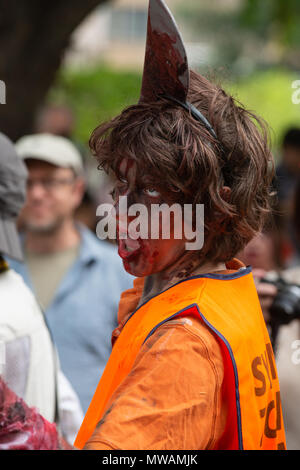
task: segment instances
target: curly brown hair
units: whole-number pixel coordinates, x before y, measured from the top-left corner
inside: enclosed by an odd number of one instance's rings
[[[127,157],[137,162],[137,171],[141,174],[149,174],[167,194],[175,196],[180,204],[204,204],[205,212],[205,245],[199,252],[199,257],[206,261],[225,262],[233,258],[253,237],[262,228],[265,216],[271,211],[271,184],[274,172],[274,164],[270,149],[268,128],[265,122],[246,109],[220,87],[195,72],[191,71],[188,101],[198,108],[211,123],[217,135],[216,140],[201,123],[196,120],[183,108],[163,98],[154,103],[140,103],[126,108],[120,115],[96,128],[90,137],[90,147],[99,162],[99,167],[120,177],[118,170],[123,157]],[[224,186],[230,187],[230,191],[224,191]]]

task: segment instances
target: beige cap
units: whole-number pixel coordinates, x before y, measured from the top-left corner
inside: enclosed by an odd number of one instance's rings
[[[30,135],[20,138],[15,144],[17,153],[23,160],[30,159],[36,159],[44,161],[63,168],[72,168],[77,175],[82,174],[83,168],[82,158],[79,152],[75,146],[71,141],[64,137],[46,133],[39,134]]]

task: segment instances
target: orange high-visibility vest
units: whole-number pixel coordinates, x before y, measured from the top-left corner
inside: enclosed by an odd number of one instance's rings
[[[149,338],[158,327],[169,320],[179,316],[194,316],[200,318],[217,338],[221,348],[224,364],[224,381],[222,385],[222,395],[228,406],[228,415],[224,433],[215,449],[285,449],[286,445],[281,406],[279,384],[273,352],[250,268],[245,268],[232,274],[210,274],[191,277],[174,285],[165,291],[147,301],[133,312],[127,321],[114,345],[112,352],[75,441],[75,447],[82,448],[91,436],[97,424],[104,415],[108,401],[117,388],[130,371],[143,343]]]

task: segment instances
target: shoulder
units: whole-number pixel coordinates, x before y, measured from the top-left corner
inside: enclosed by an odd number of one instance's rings
[[[208,370],[214,374],[218,382],[221,383],[224,375],[224,367],[221,349],[218,341],[215,336],[201,320],[193,317],[179,317],[165,323],[157,328],[144,344],[141,353],[146,353],[152,351],[152,354],[161,354],[169,360],[177,362],[178,357],[181,363],[185,363],[187,368],[193,368],[197,374],[204,372],[199,369],[200,364],[206,364]]]
[[[7,329],[15,334],[24,333],[34,328],[36,329],[41,327],[44,328],[43,319],[43,315],[39,306],[34,296],[23,280],[23,278],[12,269],[0,275],[0,286],[1,308],[1,332]]]
[[[19,295],[22,295],[23,299],[25,297],[28,299],[34,298],[33,297],[28,287],[27,287],[20,274],[17,273],[14,269],[10,267],[11,268],[0,275],[1,300],[9,295],[11,302],[19,301]]]
[[[5,259],[9,265],[10,269],[17,273],[21,273],[22,274],[26,268],[24,262],[18,261],[11,258],[7,256],[5,256]]]

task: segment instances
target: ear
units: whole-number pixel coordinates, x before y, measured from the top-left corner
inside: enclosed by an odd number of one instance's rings
[[[225,186],[221,189],[220,194],[221,196],[224,201],[228,202],[230,198],[231,192],[231,188],[227,187],[229,186]]]

